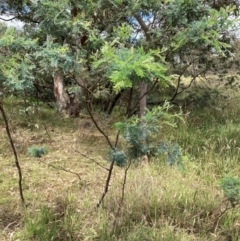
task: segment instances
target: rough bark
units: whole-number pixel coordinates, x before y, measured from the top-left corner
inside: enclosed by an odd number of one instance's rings
[[[141,119],[144,115],[145,116],[147,104],[146,96],[147,88],[147,84],[143,82],[141,83],[140,94],[140,117]]]
[[[80,97],[78,93],[77,92],[75,93],[70,97],[66,91],[65,87],[64,78],[63,74],[56,72],[53,77],[54,85],[54,93],[57,105],[58,105],[58,109],[59,113],[66,117],[76,117],[79,115],[80,109],[80,104],[79,99]]]

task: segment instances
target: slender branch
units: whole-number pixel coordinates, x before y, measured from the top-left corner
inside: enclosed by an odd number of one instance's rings
[[[48,130],[46,124],[42,121],[43,126],[48,137],[51,142],[52,140],[51,135],[50,135]]]
[[[32,19],[32,18],[29,17],[25,15],[26,16],[24,16],[18,12],[18,15],[15,16],[9,19],[7,19],[0,17],[0,20],[7,21],[5,22],[10,21],[11,21],[15,19],[17,19],[21,21],[22,19],[26,19],[34,23],[40,24],[39,23],[41,22]]]
[[[82,180],[79,174],[70,170],[68,170],[60,166],[56,166],[52,164],[47,163],[40,159],[38,159],[39,161],[40,162],[53,168],[57,170],[61,170],[75,175],[79,178],[80,182]]]
[[[103,130],[98,124],[93,115],[92,111],[90,110],[89,103],[90,102],[89,97],[89,89],[85,86],[84,85],[85,91],[85,99],[86,107],[87,111],[91,118],[91,119],[98,130],[105,138],[107,142],[111,148],[112,150],[114,147],[111,142],[109,138],[105,132]],[[96,206],[96,208],[99,208],[103,201],[107,193],[109,188],[110,182],[112,176],[112,172],[114,168],[114,161],[112,161],[108,170],[108,174],[105,185],[104,191]],[[78,83],[81,87],[81,82],[80,84],[78,80]]]
[[[130,160],[128,165],[126,169],[125,169],[123,182],[122,189],[122,194],[120,202],[120,204],[122,204],[124,200],[125,190],[126,183],[127,179],[127,174],[130,167],[132,163],[132,161]]]
[[[18,158],[16,149],[11,135],[7,118],[3,107],[3,103],[1,101],[0,104],[0,109],[5,125],[6,130],[8,137],[12,150],[15,160],[15,164],[17,168],[19,177],[18,183],[19,187],[19,192],[21,200],[23,206],[25,205],[25,201],[23,193],[22,182],[22,173]]]
[[[85,98],[86,108],[94,124],[100,133],[104,136],[111,148],[113,147],[108,137],[100,127],[94,117],[89,107],[90,99],[87,97],[89,97],[89,93],[91,93],[91,92],[87,86],[86,87],[85,81],[81,78],[77,79],[76,77],[75,80],[80,87],[84,90]],[[99,81],[102,79],[100,78],[98,81]]]
[[[134,16],[138,22],[144,32],[145,36],[147,41],[151,41],[152,39],[151,35],[149,31],[149,28],[146,24],[142,18],[139,13],[137,14],[134,15]]]
[[[93,93],[89,90],[92,89],[94,89],[97,84],[100,83],[100,82],[102,78],[101,76],[93,85],[88,88],[86,85],[81,83],[78,78],[77,78],[72,74],[70,74],[70,75],[81,88],[85,90],[83,91],[87,91],[91,93]]]
[[[182,92],[178,92],[180,86],[181,78],[187,69],[190,65],[187,65],[179,76],[178,75],[177,86],[175,92],[172,97],[170,101],[173,101],[179,93],[180,93]]]
[[[98,124],[89,107],[89,101],[87,97],[88,97],[88,91],[86,94],[86,108],[91,118],[91,119],[98,130],[105,138],[111,148],[113,148],[113,146],[110,140],[109,139],[109,138]]]
[[[18,16],[15,16],[21,20],[23,19],[24,21],[25,19],[33,23],[39,24],[41,21],[39,21],[35,20],[30,17],[26,15],[21,14],[18,10]]]
[[[206,81],[209,82],[209,78],[206,76],[202,76],[204,77],[199,76],[199,79],[208,90],[211,90],[211,87],[208,86],[206,82]]]
[[[18,225],[19,227],[19,222],[18,221],[14,221],[10,223],[3,229],[2,233],[4,234],[8,229],[11,230],[11,228],[10,227],[14,225],[12,224],[17,224],[15,225],[14,226],[15,229]]]
[[[118,131],[116,137],[114,146],[116,149],[119,139],[120,131]]]
[[[222,211],[221,212],[214,224],[214,232],[215,234],[218,228],[219,224],[219,223],[224,214],[229,210],[233,209],[233,207],[227,207]]]
[[[125,195],[125,188],[127,180],[127,174],[130,167],[132,163],[132,161],[130,160],[128,165],[124,172],[124,175],[122,187],[122,193],[120,201],[117,212],[116,211],[115,219],[113,224],[111,233],[113,234],[114,231],[117,223],[117,219],[119,216],[121,208],[122,207]]]
[[[0,16],[0,20],[7,21],[11,21],[17,18],[16,16],[10,19],[5,19],[1,17]]]
[[[99,208],[103,201],[107,193],[109,188],[110,182],[112,176],[112,172],[114,167],[114,161],[112,161],[109,168],[105,186],[104,191],[96,206],[96,208]],[[108,136],[105,133],[100,127],[96,121],[89,107],[88,98],[86,98],[86,105],[87,110],[91,118],[99,132],[103,135],[111,148],[113,149],[113,146],[110,141]],[[88,96],[88,91],[86,94],[86,97]]]
[[[183,74],[182,72],[181,75],[178,76],[177,82],[177,86],[175,91],[171,99],[169,100],[172,101],[176,98],[177,94],[178,96],[178,91],[180,86],[181,78]]]
[[[107,168],[102,165],[98,162],[96,161],[92,158],[91,158],[84,154],[80,152],[72,147],[73,150],[82,156],[92,161],[99,166],[104,169],[108,171],[109,171],[109,168]]]
[[[103,77],[99,77],[99,79],[90,87],[93,91],[94,89],[98,84],[99,82],[100,84],[100,82],[102,78]]]
[[[123,91],[122,89],[115,97],[112,102],[109,108],[109,105],[107,109],[107,114],[110,115],[112,113],[113,109],[117,103],[117,102],[122,95]]]
[[[192,83],[196,80],[197,76],[193,76],[193,77],[188,85],[180,91],[177,92],[178,88],[179,88],[179,84],[181,80],[181,76],[179,76],[178,81],[178,85],[176,91],[173,96],[170,100],[171,101],[173,101],[176,97],[178,95],[185,91],[187,89],[191,87]]]
[[[150,30],[153,26],[157,18],[157,13],[155,13],[154,15],[153,13],[153,18],[149,26],[149,28]]]
[[[108,175],[107,177],[105,186],[104,191],[96,206],[96,208],[99,208],[103,201],[108,191],[109,187],[112,174],[112,173],[114,166],[114,161],[112,161],[110,165]]]
[[[198,60],[198,58],[194,58],[196,59],[191,60],[183,69],[181,72],[181,73],[178,77],[176,90],[175,91],[171,99],[169,100],[172,101],[176,98],[176,96],[180,94],[191,86],[192,82],[195,80],[198,75],[193,76],[193,78],[189,85],[190,86],[188,86],[182,90],[180,92],[179,90],[181,79],[187,69]]]

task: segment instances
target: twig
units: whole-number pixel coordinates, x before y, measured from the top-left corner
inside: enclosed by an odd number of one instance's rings
[[[110,165],[109,171],[108,174],[106,181],[106,182],[105,186],[104,191],[96,206],[96,208],[99,208],[103,201],[105,196],[106,196],[106,195],[108,191],[109,186],[112,174],[112,173],[114,166],[114,161],[112,161]]]
[[[73,150],[82,156],[92,161],[99,166],[108,171],[109,171],[109,168],[107,168],[102,165],[96,161],[92,158],[84,154],[77,150],[72,147]]]
[[[88,88],[84,89],[87,90],[85,95],[86,99],[85,102],[87,111],[91,118],[91,119],[98,130],[105,138],[111,148],[113,148],[113,146],[110,140],[109,141],[109,137],[106,134],[101,128],[98,124],[89,107],[89,100],[88,95],[89,97],[89,92]]]
[[[0,20],[7,21],[11,21],[17,18],[16,16],[14,17],[9,19],[5,19],[0,17]]]
[[[44,121],[41,121],[42,124],[48,137],[51,142],[52,140],[52,139],[47,128],[46,123],[45,125]],[[41,119],[41,118],[38,110],[37,113],[37,114],[39,118],[40,121]],[[37,108],[38,108],[38,107],[37,106]]]
[[[52,139],[47,128],[46,124],[42,121],[43,126],[48,137],[51,142],[52,140]]]
[[[104,136],[111,149],[114,149],[114,147],[111,142],[108,136],[104,131],[98,124],[94,117],[92,112],[89,106],[89,101],[90,103],[89,96],[89,89],[84,86],[86,91],[85,94],[85,99],[86,107],[87,111],[91,118],[91,119],[93,122],[98,131]],[[112,161],[108,170],[108,174],[105,185],[104,191],[96,206],[96,208],[99,208],[103,201],[108,191],[110,182],[112,176],[112,172],[114,167],[114,161]],[[116,142],[117,144],[117,141]]]
[[[52,164],[47,163],[43,161],[40,159],[38,159],[39,161],[40,162],[53,168],[57,170],[61,170],[75,175],[78,177],[80,181],[82,180],[79,174],[70,170],[68,170],[60,166],[55,166]]]
[[[116,137],[114,146],[116,149],[119,139],[120,131],[118,131]]]
[[[216,232],[219,225],[219,223],[223,215],[229,210],[233,209],[235,207],[230,206],[232,207],[227,207],[222,211],[221,212],[217,219],[214,223],[214,234]],[[221,204],[219,206],[225,201],[224,199]]]
[[[116,211],[115,219],[113,223],[112,230],[111,229],[111,233],[112,235],[114,231],[117,223],[117,220],[119,216],[121,208],[122,207],[125,195],[125,189],[127,178],[127,173],[132,163],[132,161],[130,160],[128,165],[126,169],[125,169],[123,181],[122,188],[122,193],[120,201],[117,212]]]
[[[25,205],[25,201],[23,193],[22,182],[22,173],[18,158],[16,149],[12,138],[11,135],[7,118],[3,107],[3,103],[1,101],[0,104],[0,109],[5,125],[6,130],[8,137],[12,150],[15,160],[15,164],[17,168],[18,172],[19,180],[18,179],[19,188],[19,192],[21,200],[23,206]]]
[[[109,184],[111,179],[112,173],[114,166],[114,161],[112,161],[108,170],[108,175],[107,177],[105,186],[104,191],[96,206],[96,208],[99,208],[103,201],[107,193],[109,188]],[[109,139],[109,138],[100,127],[96,121],[88,105],[88,100],[86,100],[86,107],[89,114],[91,118],[99,132],[103,135],[111,148],[112,150],[113,148],[113,147]],[[86,95],[87,97],[88,93],[88,91]]]
[[[13,225],[14,224],[18,224],[17,227],[18,225],[19,227],[18,221],[14,221],[10,223],[4,228],[5,229],[1,232],[4,233],[5,233],[9,227]]]

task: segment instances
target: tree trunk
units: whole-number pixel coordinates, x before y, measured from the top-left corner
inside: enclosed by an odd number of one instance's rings
[[[144,82],[142,82],[140,88],[140,118],[144,117],[146,113],[147,103],[146,98],[147,88],[147,84]],[[144,32],[146,39],[147,42],[151,42],[152,38],[150,33],[149,28],[144,21],[140,15],[141,14],[136,14],[134,15],[139,24]],[[141,161],[144,163],[148,162],[148,156],[146,155],[141,158]],[[142,131],[145,132],[144,128],[142,126]]]
[[[140,104],[140,117],[143,117],[145,114],[145,110],[147,106],[146,98],[147,88],[147,84],[143,82],[142,81],[140,92],[140,99],[141,97]],[[139,24],[144,32],[146,39],[147,42],[151,42],[152,38],[150,33],[149,28],[144,21],[140,15],[141,14],[136,14],[134,15]]]
[[[54,93],[56,101],[58,108],[59,113],[64,116],[67,117],[76,117],[79,115],[80,109],[80,104],[79,99],[80,97],[78,93],[72,93],[72,94],[71,98],[66,91],[65,88],[64,77],[62,73],[56,72],[53,77],[54,85]]]
[[[147,84],[143,82],[141,83],[140,92],[140,99],[141,97],[140,102],[140,117],[141,119],[144,115],[145,116],[147,104],[146,97],[147,88]]]

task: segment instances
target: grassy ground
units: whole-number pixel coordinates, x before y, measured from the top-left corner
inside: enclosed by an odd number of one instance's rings
[[[53,111],[42,105],[38,112],[33,108],[29,110],[29,120],[25,117],[22,103],[15,99],[8,99],[5,107],[9,120],[12,136],[18,152],[23,174],[23,185],[27,208],[21,208],[18,190],[18,178],[13,156],[7,138],[2,119],[0,122],[0,240],[37,241],[71,241],[89,240],[150,241],[157,240],[170,241],[236,241],[240,240],[240,216],[239,207],[231,208],[224,212],[230,205],[219,186],[219,179],[229,175],[239,177],[240,170],[239,149],[240,138],[239,131],[239,118],[240,110],[235,101],[229,102],[228,108],[221,110],[208,108],[200,110],[192,110],[189,115],[185,117],[185,123],[180,123],[176,129],[165,129],[165,134],[172,140],[176,141],[181,145],[183,154],[184,170],[180,171],[175,167],[171,167],[166,164],[163,157],[154,158],[148,165],[132,166],[128,172],[124,203],[117,217],[116,213],[120,202],[124,173],[124,169],[115,167],[109,192],[101,208],[95,209],[97,203],[102,194],[107,176],[106,170],[84,156],[92,158],[106,168],[110,165],[105,160],[108,150],[105,140],[97,131],[87,116],[82,115],[80,119],[61,119]],[[28,147],[34,145],[43,146],[48,149],[48,154],[39,159],[29,156]],[[110,120],[98,117],[105,124]]]

